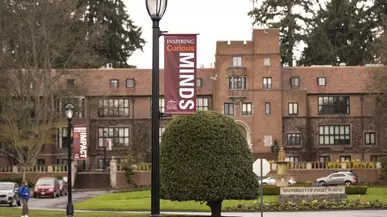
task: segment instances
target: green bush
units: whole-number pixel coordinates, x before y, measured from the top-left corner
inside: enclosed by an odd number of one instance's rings
[[[263,195],[279,195],[280,193],[280,187],[267,185],[264,185],[263,188]],[[260,193],[260,190],[259,191]]]
[[[125,171],[124,174],[126,181],[129,184],[134,184],[136,188],[137,187],[135,182],[134,181],[134,176],[135,174],[134,169],[135,159],[130,155],[128,155],[124,160],[122,165],[122,169]]]
[[[353,194],[366,194],[367,192],[367,187],[365,186],[346,186],[345,189],[346,194],[350,195]]]
[[[254,161],[246,140],[233,119],[225,116],[214,111],[199,111],[194,115],[175,116],[167,126],[165,131],[162,136],[161,144],[160,173],[161,184],[160,189],[162,198],[174,201],[185,201],[192,200],[202,202],[206,202],[211,209],[212,215],[220,216],[221,208],[221,204],[223,200],[253,200],[258,198],[258,183],[252,167]]]

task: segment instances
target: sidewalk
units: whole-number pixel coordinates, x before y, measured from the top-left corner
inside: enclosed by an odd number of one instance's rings
[[[352,210],[354,211],[348,210],[350,211],[322,211],[300,212],[267,212],[263,213],[263,217],[311,217],[309,216],[318,217],[336,216],[345,217],[387,217],[387,210]],[[235,216],[242,217],[260,217],[262,213],[258,212],[223,212],[221,216],[237,217]],[[113,213],[111,212],[120,213],[143,214],[150,214],[150,211],[101,211],[79,210],[74,210],[75,213],[79,212],[108,213]],[[185,215],[206,216],[210,216],[210,212],[161,212],[161,215]],[[59,211],[66,211],[63,209],[47,209],[31,208],[36,210]]]

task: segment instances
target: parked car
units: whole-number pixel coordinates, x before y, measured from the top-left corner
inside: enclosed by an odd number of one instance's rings
[[[19,185],[13,182],[0,182],[0,204],[9,204],[9,206],[20,206],[21,204],[21,202],[19,196]]]
[[[37,181],[34,189],[33,196],[34,198],[39,197],[52,196],[50,197],[56,198],[54,197],[59,197],[61,193],[60,188],[60,184],[58,179],[51,177],[42,177]]]
[[[317,183],[324,185],[343,185],[343,184],[347,186],[356,184],[358,182],[358,178],[356,174],[350,171],[340,171],[331,174],[325,177],[321,177],[316,180]]]
[[[263,185],[276,185],[276,180],[274,178],[268,177],[262,180]],[[291,177],[288,183],[289,185],[293,185],[296,184],[296,180],[292,177]],[[261,180],[259,180],[259,184],[261,184]]]
[[[68,189],[67,182],[66,182],[63,180],[59,180],[60,188],[60,192],[61,196],[67,195],[68,193]]]

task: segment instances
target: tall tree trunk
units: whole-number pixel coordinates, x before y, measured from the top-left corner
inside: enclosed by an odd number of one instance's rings
[[[222,204],[222,200],[217,200],[219,201],[208,201],[207,204],[211,209],[211,216],[217,217],[221,217],[221,210]]]

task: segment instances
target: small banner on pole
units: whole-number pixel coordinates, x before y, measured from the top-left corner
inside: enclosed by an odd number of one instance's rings
[[[112,149],[112,139],[108,138],[110,139],[106,139],[106,147],[108,151],[111,151]]]
[[[86,160],[87,158],[87,127],[74,127],[73,140],[73,148],[74,160]]]
[[[164,81],[164,106],[166,114],[196,114],[196,74],[197,52],[197,34],[166,34],[164,37]]]

